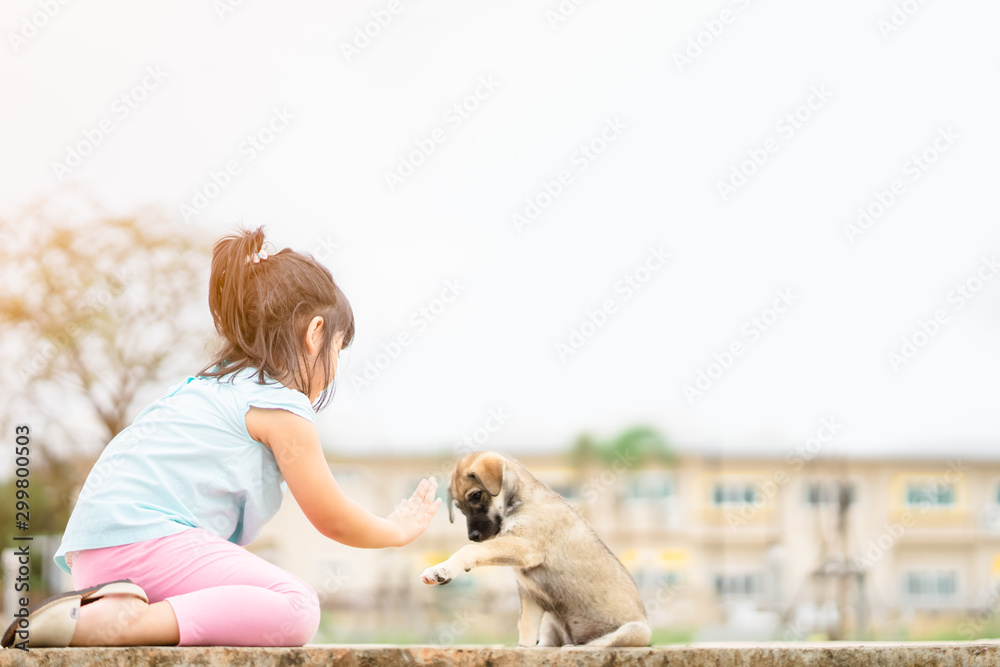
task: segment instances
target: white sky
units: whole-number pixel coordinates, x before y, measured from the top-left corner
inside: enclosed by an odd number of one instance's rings
[[[886,38],[878,26],[893,13],[893,2],[587,2],[553,29],[544,11],[559,3],[404,0],[390,22],[348,63],[341,46],[390,3],[244,2],[220,19],[210,2],[138,3],[112,0],[68,3],[15,52],[10,40],[39,9],[38,1],[7,0],[0,11],[0,210],[7,212],[59,186],[52,167],[107,117],[113,129],[67,179],[92,188],[114,209],[187,203],[231,159],[241,170],[191,223],[221,235],[238,222],[267,225],[274,245],[321,253],[356,308],[359,336],[342,358],[338,396],[319,421],[328,446],[340,452],[440,450],[475,432],[497,407],[509,416],[484,446],[512,450],[564,447],[584,429],[607,437],[636,422],[658,425],[676,445],[720,452],[785,451],[815,434],[825,416],[844,424],[825,452],[836,455],[976,453],[989,456],[998,440],[1000,279],[990,280],[960,309],[952,290],[1000,252],[996,189],[1000,5],[994,2],[926,3]],[[851,244],[843,228],[897,178],[903,188],[886,213]],[[894,370],[887,356],[940,308],[948,319],[910,361]],[[617,308],[579,351],[562,361],[556,347],[608,298]],[[411,333],[413,342],[362,392],[350,381],[399,333]],[[736,341],[744,353],[692,405],[682,390]],[[383,176],[437,128],[445,140],[393,191]],[[510,219],[564,170],[570,183],[521,234]],[[645,262],[652,246],[672,257],[627,301],[615,284]],[[743,324],[770,306],[781,289],[796,295],[794,304],[753,341]],[[450,279],[466,287],[433,323],[421,330],[410,317],[441,294]],[[774,151],[726,202],[717,188],[749,154]],[[270,122],[276,109],[293,117],[251,160],[240,145]],[[609,121],[619,124],[605,150],[582,171],[578,147],[599,136]],[[459,125],[447,111],[476,91],[482,78],[497,83]],[[163,73],[126,117],[118,98],[142,82],[150,68]],[[674,59],[702,31],[703,53],[681,69]],[[937,160],[922,172],[906,162],[927,149]],[[778,122],[797,110],[805,120],[792,132]],[[730,24],[712,24],[727,9]]]

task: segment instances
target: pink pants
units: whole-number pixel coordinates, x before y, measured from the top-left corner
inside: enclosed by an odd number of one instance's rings
[[[177,618],[181,645],[280,646],[302,646],[313,637],[319,625],[320,614],[318,598],[314,590],[302,580],[240,547],[200,528],[193,528],[174,535],[130,544],[82,551],[72,565],[73,586],[80,589],[119,579],[130,579],[144,589],[151,603],[168,600]]]

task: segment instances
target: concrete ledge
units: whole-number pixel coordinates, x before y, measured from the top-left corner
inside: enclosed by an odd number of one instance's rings
[[[985,642],[909,643],[827,643],[737,644],[733,643],[622,649],[594,649],[578,647],[559,649],[522,649],[493,646],[312,645],[300,648],[172,647],[36,649],[28,652],[7,649],[0,651],[0,667],[15,666],[77,667],[92,666],[130,667],[136,665],[175,666],[244,666],[257,667],[341,665],[345,667],[371,667],[377,665],[490,665],[494,667],[598,667],[624,667],[652,665],[675,667],[753,667],[762,666],[801,667],[874,665],[880,667],[995,667],[1000,664],[1000,643]]]

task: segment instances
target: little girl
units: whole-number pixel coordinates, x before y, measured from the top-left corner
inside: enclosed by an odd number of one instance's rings
[[[85,482],[55,557],[56,564],[71,573],[76,591],[54,597],[31,612],[29,630],[13,623],[2,639],[5,647],[28,636],[28,647],[107,645],[303,645],[312,638],[321,619],[317,594],[307,583],[244,549],[279,509],[286,485],[310,522],[324,535],[349,546],[371,548],[407,545],[425,530],[438,507],[435,479],[423,480],[412,496],[385,519],[373,515],[342,494],[327,465],[314,422],[315,412],[330,400],[339,351],[350,344],[355,333],[352,308],[326,268],[311,257],[286,249],[270,255],[265,252],[263,228],[224,237],[214,246],[208,303],[223,344],[212,363],[148,407],[108,444]]]

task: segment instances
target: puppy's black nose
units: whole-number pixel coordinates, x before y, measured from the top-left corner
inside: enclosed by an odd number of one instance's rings
[[[469,539],[476,542],[480,541],[480,532],[477,530],[473,530],[468,532]]]

